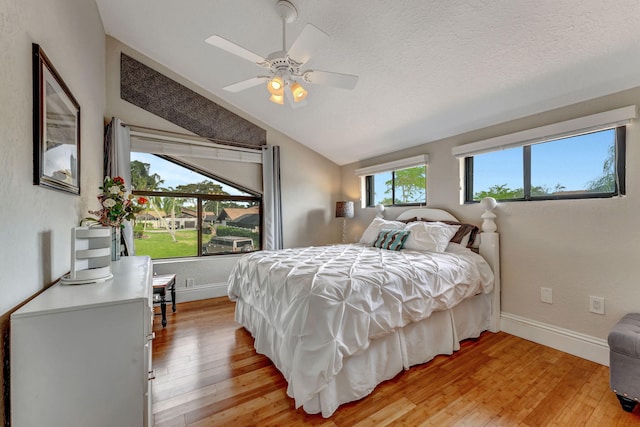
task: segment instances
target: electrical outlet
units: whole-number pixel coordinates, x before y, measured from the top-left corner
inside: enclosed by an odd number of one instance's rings
[[[552,304],[552,290],[551,288],[547,288],[541,287],[540,289],[541,293],[540,300],[545,303]]]
[[[591,296],[589,298],[589,311],[597,314],[601,314],[604,315],[605,313],[605,300],[603,297]]]
[[[193,287],[194,285],[194,278],[187,278],[186,281],[186,287]]]

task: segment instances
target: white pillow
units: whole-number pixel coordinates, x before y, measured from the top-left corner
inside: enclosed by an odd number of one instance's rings
[[[410,222],[404,229],[411,232],[405,244],[404,249],[426,251],[444,252],[450,240],[461,226],[449,225],[440,222]]]
[[[359,241],[361,243],[369,245],[373,244],[378,236],[382,228],[391,229],[404,229],[406,225],[405,223],[398,221],[391,221],[376,217],[372,221],[365,231],[363,233]]]

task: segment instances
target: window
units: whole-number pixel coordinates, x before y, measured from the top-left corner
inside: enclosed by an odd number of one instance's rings
[[[426,205],[427,172],[428,156],[424,155],[417,156],[362,168],[356,170],[356,175],[361,177],[362,207],[371,207],[381,204],[388,206]]]
[[[418,166],[370,175],[366,176],[367,200],[367,206],[374,206],[378,204],[382,204],[386,206],[394,205],[409,205],[426,204],[426,165]]]
[[[625,193],[624,167],[625,163],[625,125],[619,127],[563,137],[549,141],[525,145],[498,151],[492,151],[471,156],[465,158],[465,202],[478,201],[485,197],[490,196],[498,200],[540,200],[609,197]]]
[[[625,194],[625,147],[626,125],[637,117],[637,107],[632,105],[616,109],[475,142],[453,147],[452,153],[456,158],[464,159],[464,199],[466,203],[477,201],[486,196],[491,196],[499,200],[538,200],[612,197]]]
[[[131,152],[132,194],[146,196],[150,201],[150,208],[137,214],[134,230],[134,242],[137,255],[148,255],[153,259],[204,256],[245,252],[261,249],[262,198],[259,194],[227,181],[192,166],[169,157],[145,153]]]

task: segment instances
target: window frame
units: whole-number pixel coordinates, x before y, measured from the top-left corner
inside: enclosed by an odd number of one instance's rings
[[[355,170],[355,174],[360,178],[360,200],[361,208],[375,207],[374,203],[375,199],[374,194],[374,190],[370,184],[368,177],[378,174],[420,166],[425,166],[425,206],[427,199],[428,171],[429,157],[428,153],[387,162],[375,164],[359,168]],[[391,205],[388,206],[419,206],[423,204],[417,204]]]
[[[386,171],[382,171],[364,176],[365,182],[366,207],[375,207],[375,185],[374,181],[376,175],[384,173],[391,173],[392,186],[391,189],[391,199],[394,203],[390,205],[383,205],[386,207],[400,207],[423,206],[427,206],[427,193],[428,195],[427,184],[428,183],[427,174],[428,166],[425,162],[425,164],[409,166]],[[425,195],[424,202],[404,203],[396,204],[396,193],[395,176],[397,171],[414,168],[423,166],[425,169],[425,182],[424,189]]]
[[[614,191],[610,192],[588,192],[576,194],[533,196],[531,194],[531,146],[535,144],[526,144],[520,145],[523,149],[523,189],[524,197],[520,198],[504,199],[496,200],[500,202],[535,201],[550,200],[566,200],[604,198],[610,198],[625,195],[626,191],[626,124],[612,127],[606,127],[588,132],[578,132],[567,135],[545,142],[550,143],[582,135],[595,133],[613,129],[615,130],[615,138],[614,145],[616,160],[615,158],[614,173],[616,178],[614,183],[615,187]],[[481,201],[473,199],[473,171],[473,156],[464,157],[464,203],[467,204],[479,203]],[[498,151],[493,150],[487,152]]]
[[[198,221],[196,222],[197,240],[197,255],[188,255],[181,257],[155,258],[158,260],[165,260],[189,258],[197,257],[202,258],[213,256],[228,255],[242,255],[242,253],[227,252],[211,253],[203,254],[203,244],[202,221],[203,206],[204,202],[209,201],[253,202],[257,203],[258,207],[260,227],[258,233],[259,247],[254,250],[262,250],[264,221],[263,199],[262,194],[232,182],[227,179],[221,178],[212,173],[169,156],[152,153],[147,153],[185,168],[211,179],[232,187],[242,192],[250,194],[249,196],[235,195],[208,194],[139,190],[132,190],[130,193],[136,196],[155,197],[167,197],[196,199],[196,204]]]

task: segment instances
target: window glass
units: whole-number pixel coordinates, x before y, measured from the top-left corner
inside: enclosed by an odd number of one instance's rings
[[[575,194],[590,192],[615,192],[615,129],[593,133],[537,144],[531,146],[531,187],[532,195],[552,195]]]
[[[217,216],[205,215],[203,219],[203,238],[202,251],[203,255],[227,253],[249,252],[260,248],[260,210],[258,205],[250,202],[238,202],[217,207],[218,202],[212,200],[211,203],[217,205],[208,212],[220,212]]]
[[[132,186],[134,190],[188,192],[202,194],[218,194],[241,195],[249,196],[249,194],[229,185],[223,183],[188,168],[152,154],[131,152]]]
[[[134,243],[137,255],[148,255],[153,259],[201,256],[243,252],[259,250],[261,241],[260,228],[262,221],[261,198],[233,186],[201,171],[193,170],[186,166],[155,155],[143,153],[131,153],[131,168],[133,193],[146,196],[149,200],[149,208],[137,214],[134,229]]]
[[[187,198],[152,196],[149,199],[150,208],[137,215],[134,228],[134,243],[137,255],[148,255],[154,259],[194,256],[198,255],[197,239],[198,235],[197,199]]]
[[[378,204],[382,204],[386,206],[401,205],[426,204],[426,166],[418,166],[414,167],[401,169],[394,171],[379,173],[374,175],[368,176],[369,206],[374,206]]]
[[[482,154],[473,157],[473,180],[474,200],[480,200],[488,196],[494,197],[497,200],[514,199],[523,198],[524,194],[523,167],[523,147],[517,147],[509,149]]]
[[[374,189],[372,201],[373,200],[372,206],[373,205],[381,204],[386,205],[393,205],[392,196],[392,189],[391,185],[387,185],[392,181],[393,173],[391,172],[384,172],[382,173],[376,174],[371,177],[374,184]]]
[[[465,159],[465,198],[467,202],[478,201],[487,196],[493,197],[498,200],[537,200],[567,198],[609,197],[624,193],[625,189],[624,167],[625,161],[625,126],[617,128],[604,130],[562,138],[540,143],[477,155]]]

